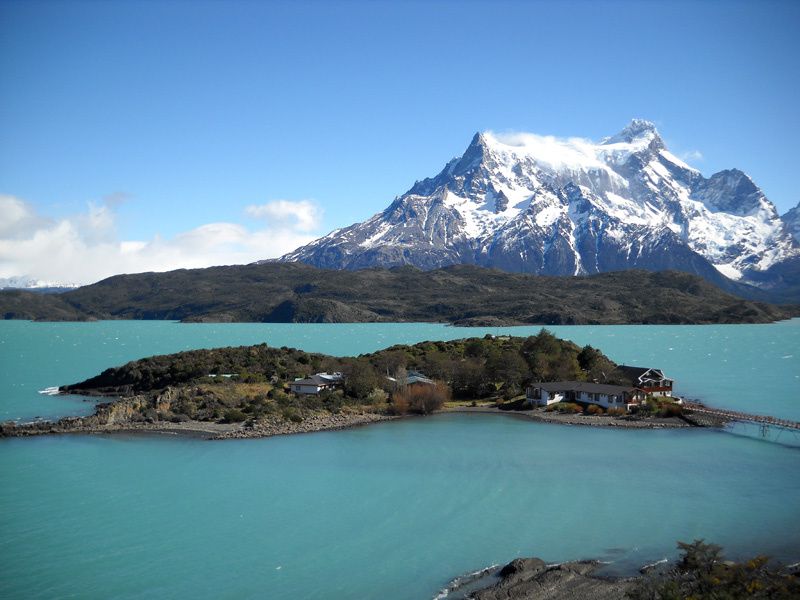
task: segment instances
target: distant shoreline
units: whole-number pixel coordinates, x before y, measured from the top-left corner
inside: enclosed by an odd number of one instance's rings
[[[274,323],[445,322],[460,326],[639,324],[686,324],[767,323],[800,316],[800,307],[789,304],[768,304],[769,293],[722,279],[715,284],[685,272],[629,270],[581,276],[552,276],[505,272],[473,265],[457,265],[426,271],[411,268],[369,269],[350,271],[325,270],[298,263],[267,263],[117,276],[60,294],[39,294],[22,290],[0,291],[0,318],[57,321],[82,321],[98,319],[170,320],[209,323]]]

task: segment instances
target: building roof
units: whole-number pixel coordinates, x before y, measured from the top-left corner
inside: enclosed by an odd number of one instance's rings
[[[593,393],[598,393],[606,395],[620,395],[626,392],[633,392],[640,389],[632,386],[624,386],[605,384],[601,384],[590,382],[568,381],[561,381],[559,382],[547,382],[533,383],[532,387],[540,388],[548,392],[564,392],[569,391]]]
[[[663,373],[660,369],[639,367],[632,366],[620,365],[617,369],[624,374],[629,377],[634,381],[639,381],[639,379],[649,371],[653,371],[659,373],[663,378]]]
[[[308,385],[325,386],[330,385],[334,382],[329,379],[324,378],[317,374],[310,377],[301,379],[297,379],[290,383],[293,385]]]
[[[331,373],[333,374],[325,373],[318,373],[306,378],[295,379],[291,384],[326,386],[329,385],[342,382],[344,379],[343,373]]]
[[[416,383],[420,383],[429,384],[433,385],[435,382],[420,372],[416,371],[408,371],[406,375],[405,379],[400,382],[404,385],[408,385]],[[386,379],[397,384],[398,380],[396,378],[387,376]]]
[[[412,370],[408,371],[406,379],[406,384],[421,383],[434,384],[433,380],[429,378],[419,371]]]
[[[334,383],[341,382],[345,379],[341,372],[337,372],[331,373],[324,372],[322,373],[318,373],[315,375],[329,382]]]

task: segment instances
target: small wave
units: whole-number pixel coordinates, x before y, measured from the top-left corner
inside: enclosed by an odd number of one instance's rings
[[[47,395],[51,395],[51,396],[60,394],[59,393],[59,389],[58,385],[53,387],[48,387],[42,390],[37,391],[40,394]]]
[[[667,558],[663,558],[663,559],[650,563],[643,565],[640,569],[640,573],[645,573],[655,568],[659,565],[668,563],[669,562]]]
[[[494,565],[472,572],[459,576],[454,579],[433,598],[433,600],[443,600],[448,597],[450,593],[459,589],[466,585],[475,581],[497,569],[499,565],[495,563]]]
[[[785,355],[780,358],[784,359],[788,359],[793,358],[793,355],[791,354],[789,355]]]

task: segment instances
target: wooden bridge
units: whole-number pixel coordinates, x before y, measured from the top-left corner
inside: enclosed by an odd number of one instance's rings
[[[730,410],[709,407],[697,402],[687,401],[683,401],[683,407],[692,414],[707,418],[707,420],[725,423],[733,421],[740,421],[756,423],[765,426],[774,426],[792,430],[800,431],[800,422],[792,421],[769,416],[753,414]]]

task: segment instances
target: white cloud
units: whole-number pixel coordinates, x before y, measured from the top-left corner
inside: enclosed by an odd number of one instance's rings
[[[93,282],[115,274],[203,267],[228,264],[241,264],[279,256],[315,239],[312,231],[320,225],[322,211],[312,200],[293,201],[281,200],[247,208],[247,215],[265,219],[256,229],[229,222],[208,223],[180,233],[167,240],[157,235],[148,240],[120,240],[117,231],[116,201],[88,205],[86,212],[59,220],[48,219],[40,215],[25,201],[9,196],[0,196],[0,278],[24,276],[45,281],[84,284]]]
[[[262,205],[248,205],[245,210],[247,214],[255,218],[266,218],[282,224],[287,223],[293,223],[301,231],[310,231],[316,229],[320,224],[322,212],[317,204],[309,200],[292,201],[288,200],[275,200]]]
[[[0,239],[15,238],[23,238],[29,235],[37,229],[46,226],[52,222],[37,216],[28,204],[17,198],[5,195],[0,195]]]
[[[695,150],[690,150],[682,153],[680,156],[681,159],[687,161],[702,161],[704,158],[703,154],[698,150],[694,149]]]

